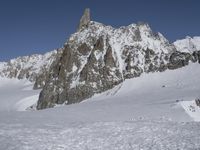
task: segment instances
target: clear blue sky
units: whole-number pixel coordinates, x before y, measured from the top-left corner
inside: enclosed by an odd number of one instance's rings
[[[91,10],[93,20],[117,27],[124,25],[128,25],[132,23],[136,23],[140,21],[148,22],[154,31],[160,32],[171,41],[183,38],[187,35],[192,36],[200,36],[200,0],[0,0],[0,61],[5,61],[18,56],[34,54],[35,53],[43,53],[62,46],[63,44],[76,29],[80,18],[85,8],[89,7]]]

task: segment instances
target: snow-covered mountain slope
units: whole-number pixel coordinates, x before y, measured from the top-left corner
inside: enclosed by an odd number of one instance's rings
[[[24,111],[29,107],[36,103],[37,103],[38,98],[40,90],[33,90],[33,83],[25,79],[22,80],[5,78],[0,77],[0,113],[3,111]]]
[[[191,62],[200,62],[199,37],[189,38],[183,40],[177,41],[173,44],[168,41],[161,33],[154,33],[148,24],[143,23],[133,24],[119,28],[115,28],[96,22],[90,20],[90,12],[87,8],[81,20],[77,32],[71,35],[69,39],[65,44],[63,48],[41,55],[35,55],[16,58],[6,63],[0,63],[0,76],[9,78],[26,79],[34,83],[34,89],[42,88],[37,106],[37,109],[43,109],[53,107],[59,104],[67,104],[78,103],[93,96],[94,94],[104,92],[113,88],[128,79],[138,77],[144,73],[155,72],[162,72],[168,69],[176,69],[187,65]]]
[[[27,79],[32,82],[35,82],[37,77],[40,76],[41,80],[45,81],[45,75],[46,73],[49,69],[52,63],[56,58],[57,54],[57,50],[54,50],[43,55],[35,54],[35,55],[19,57],[15,59],[13,59],[7,62],[0,62],[0,77],[8,78],[23,79]],[[43,86],[45,84],[41,82],[39,83],[38,81],[38,85],[34,88],[39,88]]]
[[[200,49],[200,37],[197,36],[192,38],[188,36],[184,39],[175,41],[174,44],[178,51],[184,52],[191,53],[195,51],[199,51]]]
[[[144,74],[139,78],[128,79],[114,88],[103,93],[97,94],[93,97],[79,104],[75,105],[71,105],[54,109],[49,109],[50,112],[58,111],[68,114],[71,110],[74,113],[71,119],[75,121],[79,119],[82,121],[90,119],[104,120],[130,120],[139,117],[144,117],[148,118],[157,119],[164,117],[163,119],[169,119],[175,121],[190,121],[190,117],[186,115],[186,114],[179,103],[183,101],[191,101],[196,99],[200,97],[199,88],[200,90],[200,81],[199,77],[200,73],[200,65],[194,63],[186,67],[175,70],[167,70],[166,72],[156,73],[152,73]],[[1,104],[0,111],[17,111],[14,106],[19,106],[16,104],[23,104],[23,100],[38,94],[40,90],[32,90],[33,83],[26,80],[6,79],[1,78],[0,93],[0,102]],[[80,111],[75,110],[80,110],[86,113],[83,118],[79,118]],[[47,112],[45,111],[40,111],[37,113],[43,112]],[[107,117],[102,114],[106,113]],[[66,120],[70,121],[70,117]],[[119,113],[122,115],[115,115]],[[95,114],[93,119],[92,115]]]
[[[144,72],[165,71],[168,67],[175,68],[179,65],[168,64],[171,55],[176,52],[174,45],[172,44],[159,33],[153,33],[148,24],[141,23],[137,24],[132,24],[126,27],[122,27],[117,29],[97,22],[91,21],[90,18],[89,10],[87,10],[81,19],[79,28],[77,32],[73,34],[65,44],[63,52],[57,62],[54,63],[45,82],[46,83],[40,94],[40,97],[37,105],[37,109],[43,109],[53,107],[58,104],[66,103],[67,104],[78,103],[92,96],[96,93],[100,93],[110,89],[124,81],[126,79],[140,76]],[[180,59],[175,56],[175,62]],[[182,56],[181,59],[186,57]],[[188,62],[189,58],[185,61]]]
[[[192,64],[183,68],[161,72],[144,74],[139,78],[129,79],[117,86],[113,89],[93,97],[81,103],[72,105],[67,105],[39,111],[28,111],[22,112],[6,111],[11,109],[4,109],[4,106],[12,108],[16,104],[20,104],[20,108],[26,105],[25,99],[31,100],[37,93],[32,93],[26,81],[21,81],[1,80],[5,82],[0,87],[0,106],[1,111],[0,116],[0,149],[31,150],[40,149],[59,150],[102,149],[108,150],[113,149],[125,150],[134,149],[155,149],[162,150],[169,149],[173,150],[182,149],[197,149],[200,147],[199,143],[200,137],[200,128],[199,123],[190,122],[193,120],[183,108],[181,103],[187,101],[191,101],[200,96],[199,90],[200,88],[200,65],[196,64]],[[2,95],[5,89],[9,93],[13,93],[11,98],[8,94]]]
[[[105,103],[113,103],[107,106],[111,107],[115,107],[112,105],[116,105],[116,111],[114,114],[118,114],[117,117],[122,116],[126,118],[120,110],[119,114],[117,113],[118,109],[118,105],[123,105],[120,107],[124,107],[124,111],[130,112],[134,113],[132,115],[133,118],[137,117],[156,118],[163,117],[171,120],[178,121],[176,120],[183,121],[189,121],[183,117],[189,118],[190,114],[186,117],[184,114],[182,107],[182,102],[188,101],[193,102],[195,99],[200,98],[200,82],[199,78],[200,72],[200,65],[196,64],[191,64],[184,68],[179,69],[160,73],[155,73],[143,74],[140,78],[130,79],[127,80],[118,86],[113,89],[101,94],[96,95],[92,98],[87,101],[89,103],[95,101],[101,101],[108,101]],[[194,118],[192,117],[196,121],[200,121],[200,114],[200,113],[195,115],[199,117]],[[200,111],[200,107],[196,106],[197,113]],[[184,112],[188,114],[188,111]]]
[[[40,98],[38,102],[37,109],[43,109],[56,106],[55,105],[64,103],[69,104],[80,102],[92,96],[96,93],[100,93],[105,91],[111,89],[122,82],[126,79],[137,77],[144,73],[153,72],[161,72],[170,69],[176,69],[189,64],[189,62],[197,62],[200,58],[200,51],[195,52],[198,54],[178,52],[174,45],[169,43],[169,42],[162,34],[153,32],[148,24],[141,23],[137,24],[132,24],[126,27],[122,27],[117,29],[94,21],[88,21],[88,25],[80,29],[76,33],[72,35],[66,43],[62,54],[60,58],[51,69],[45,86],[40,94]]]
[[[119,71],[123,74],[129,62],[127,57],[133,58],[131,66],[132,67],[137,64],[140,66],[137,66],[143,70],[148,70],[148,66],[145,62],[146,58],[145,58],[147,50],[152,50],[154,54],[160,58],[156,61],[159,65],[159,61],[163,61],[164,64],[166,60],[163,57],[175,51],[175,47],[171,44],[169,42],[161,33],[154,33],[151,29],[148,24],[142,23],[136,24],[132,24],[126,27],[121,27],[117,29],[113,28],[114,27],[104,25],[100,23],[91,21],[88,26],[88,27],[72,35],[69,39],[66,44],[73,45],[75,49],[78,49],[81,44],[84,43],[88,46],[89,49],[95,49],[94,55],[97,60],[104,59],[106,53],[105,49],[110,47],[114,61],[116,61],[116,67],[119,67]],[[91,56],[92,50],[89,55],[86,57]],[[131,72],[132,73],[136,70],[132,69]],[[83,62],[84,64],[88,62]],[[95,46],[98,45],[99,47]]]
[[[97,149],[110,150],[155,149],[159,150],[196,149],[200,149],[200,129],[199,122],[192,121],[200,121],[200,107],[193,101],[197,98],[200,98],[200,64],[200,50],[198,46],[198,38],[187,39],[171,44],[162,34],[153,32],[148,24],[139,23],[116,29],[91,20],[88,8],[81,20],[77,32],[73,34],[60,50],[51,52],[44,55],[37,55],[22,57],[6,62],[0,62],[0,150],[39,150],[43,149],[52,150],[68,150]],[[36,106],[39,109],[55,107],[50,109],[34,111]],[[33,85],[36,88],[43,87],[42,91],[32,89]],[[64,104],[79,103],[80,104],[68,105]]]

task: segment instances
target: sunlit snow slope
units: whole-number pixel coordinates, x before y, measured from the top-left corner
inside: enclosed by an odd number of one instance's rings
[[[31,84],[25,80],[19,81],[20,80],[1,79],[0,90],[0,150],[12,149],[19,150],[33,150],[37,149],[58,150],[78,150],[99,149],[109,150],[118,149],[122,150],[143,149],[196,149],[200,148],[200,128],[199,123],[191,122],[192,120],[199,121],[192,116],[191,113],[187,111],[188,105],[183,105],[189,101],[191,102],[196,98],[200,96],[200,64],[191,64],[188,66],[180,69],[168,71],[161,73],[155,73],[145,74],[138,78],[127,80],[122,84],[117,86],[113,89],[104,93],[98,95],[79,104],[63,106],[59,106],[55,108],[38,111],[16,111],[19,110],[24,110],[36,102],[39,91],[35,91],[31,90]],[[199,112],[199,108],[196,107],[196,112]]]
[[[200,98],[200,81],[199,77],[200,73],[200,64],[191,64],[184,68],[179,69],[160,73],[155,73],[145,74],[138,78],[127,80],[125,82],[106,93],[98,95],[90,100],[88,100],[88,103],[99,103],[94,106],[101,106],[107,111],[102,111],[109,115],[114,115],[118,117],[116,119],[120,118],[133,119],[139,117],[150,118],[154,119],[156,118],[169,119],[175,121],[188,121],[190,120],[186,114],[188,111],[185,112],[182,107],[182,101],[190,101],[193,103],[196,98]],[[192,118],[196,121],[200,121],[200,114],[193,114],[199,116],[194,119],[193,115]],[[198,113],[199,107],[196,107],[196,113]]]
[[[33,90],[33,83],[30,82],[26,80],[11,79],[5,78],[1,78],[0,76],[0,112],[3,111],[24,111],[29,107],[36,103],[38,99],[38,96],[40,91],[38,90]]]
[[[190,101],[194,100],[200,96],[200,81],[199,77],[200,73],[200,64],[191,64],[188,66],[180,69],[158,73],[151,73],[142,75],[140,78],[136,78],[127,80],[123,83],[117,86],[113,89],[101,94],[97,95],[86,101],[79,104],[68,106],[62,107],[58,109],[64,113],[69,114],[65,116],[67,117],[73,118],[74,121],[79,120],[104,120],[108,121],[113,120],[130,120],[141,117],[148,118],[154,118],[171,119],[175,121],[188,121],[192,119],[186,114],[184,110],[180,104],[181,101]],[[32,85],[29,81],[23,80],[7,79],[1,78],[0,93],[0,111],[23,111],[37,102],[39,91],[35,90],[32,90]],[[57,108],[55,109],[45,110],[51,112],[58,111]],[[72,110],[74,115],[69,115]],[[82,119],[79,117],[81,112]],[[55,113],[56,117],[58,115]]]

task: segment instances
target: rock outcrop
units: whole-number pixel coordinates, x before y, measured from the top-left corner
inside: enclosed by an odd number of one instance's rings
[[[86,8],[82,17],[81,17],[78,29],[78,31],[87,27],[88,27],[89,22],[90,24],[90,18],[91,20],[90,15],[90,10],[88,7],[87,10]]]
[[[78,31],[72,35],[62,48],[43,55],[36,55],[21,57],[4,63],[0,63],[0,76],[10,78],[27,79],[32,82],[34,82],[34,89],[42,88],[37,105],[37,109],[43,109],[53,107],[59,104],[69,104],[78,103],[93,96],[94,94],[103,92],[112,88],[121,83],[126,79],[138,77],[143,73],[156,72],[162,72],[168,69],[176,69],[187,65],[191,62],[195,63],[196,62],[200,63],[200,38],[196,37],[192,38],[188,37],[183,40],[179,40],[171,44],[161,33],[154,33],[151,29],[148,24],[143,23],[133,24],[125,27],[115,28],[96,22],[90,20],[90,10],[86,9],[80,21]]]
[[[78,103],[92,96],[96,93],[100,93],[112,88],[117,85],[123,82],[125,79],[137,77],[144,73],[161,71],[165,71],[167,69],[176,69],[188,65],[189,62],[195,62],[199,59],[198,52],[196,54],[177,51],[176,47],[167,40],[162,34],[153,32],[148,24],[140,23],[131,25],[117,29],[96,22],[90,21],[89,22],[87,10],[82,17],[79,30],[69,38],[65,45],[63,52],[58,60],[54,64],[50,71],[44,87],[40,94],[39,100],[37,105],[37,109],[41,109],[53,107],[58,104],[67,104]]]

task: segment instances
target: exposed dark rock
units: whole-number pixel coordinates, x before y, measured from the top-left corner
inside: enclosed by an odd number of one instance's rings
[[[109,67],[116,67],[112,52],[112,48],[109,46],[106,52],[106,55],[104,57],[105,65]]]
[[[200,51],[195,52],[197,53],[197,59],[200,65]]]
[[[36,89],[34,90],[39,89],[40,89],[44,87],[45,83],[45,81],[48,75],[48,71],[44,68],[42,68],[42,73],[36,76],[36,77],[33,89]]]
[[[83,28],[88,27],[88,25],[90,22],[90,10],[88,7],[87,10],[86,8],[82,17],[81,17],[79,25],[78,30],[85,29]]]
[[[104,40],[102,35],[97,41],[94,46],[94,50],[102,50],[103,52],[104,48]]]
[[[84,44],[83,42],[82,46],[81,44],[79,48],[78,46],[78,51],[83,55],[87,55],[90,51],[90,49],[85,42]]]
[[[50,69],[48,75],[45,75],[46,79],[45,84],[40,94],[39,100],[37,105],[37,109],[43,109],[53,107],[58,104],[69,104],[78,103],[93,96],[94,94],[103,92],[110,89],[124,81],[125,79],[139,77],[142,73],[157,72],[157,71],[161,72],[167,69],[176,69],[188,65],[191,60],[191,62],[200,61],[200,53],[198,52],[191,54],[177,51],[174,45],[169,43],[160,33],[154,33],[147,24],[130,25],[130,26],[117,29],[98,23],[90,21],[90,14],[87,9],[81,19],[79,29],[77,33],[73,34],[65,45],[63,52],[54,62]]]
[[[192,53],[193,61],[193,62],[197,62],[198,60],[198,52],[196,51]]]
[[[64,104],[62,103],[68,104],[77,103],[85,99],[90,97],[96,93],[102,92],[109,89],[113,88],[115,85],[119,84],[122,80],[122,76],[119,71],[116,67],[117,65],[113,57],[111,47],[106,39],[105,42],[101,36],[97,41],[92,51],[86,44],[82,44],[81,46],[76,49],[74,49],[69,45],[74,43],[72,42],[68,44],[65,48],[61,57],[55,63],[51,68],[50,74],[42,91],[39,98],[37,109],[42,109],[46,108],[53,107],[57,104]],[[103,46],[104,41],[107,48],[106,53],[103,59],[96,59],[95,53],[98,49],[98,51],[104,51]],[[87,62],[82,69],[81,60],[81,56],[87,55]],[[83,53],[79,57],[80,47],[83,47],[87,49],[87,53]],[[73,70],[75,64],[77,69]],[[117,81],[116,78],[120,78]]]
[[[173,53],[170,57],[169,63],[168,66],[169,69],[175,69],[180,68],[189,64],[190,63],[188,62],[193,60],[191,55],[189,53],[179,52],[177,51]]]
[[[200,62],[200,50],[192,43],[181,52],[181,44],[177,43],[177,48],[174,43],[173,45],[159,33],[154,33],[150,28],[148,24],[143,23],[135,24],[117,29],[90,20],[90,10],[86,9],[79,23],[78,31],[70,37],[68,41],[64,44],[64,48],[58,50],[44,55],[36,55],[21,57],[6,63],[0,64],[0,76],[11,78],[23,79],[27,79],[32,82],[35,82],[34,89],[38,89],[42,88],[37,105],[37,109],[43,109],[53,107],[59,104],[67,104],[78,103],[94,95],[94,94],[103,92],[110,89],[124,81],[126,79],[138,77],[143,73],[156,72],[162,72],[168,69],[176,69],[187,65],[191,62]],[[189,48],[193,45],[192,49]]]

